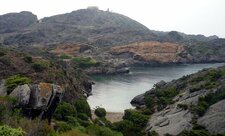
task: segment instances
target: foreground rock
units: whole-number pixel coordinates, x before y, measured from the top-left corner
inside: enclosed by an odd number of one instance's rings
[[[216,69],[210,68],[212,69],[203,70],[195,74],[185,76],[177,80],[175,80],[166,83],[162,81],[154,85],[154,88],[148,91],[143,94],[136,96],[130,103],[138,108],[145,108],[150,109],[153,113],[146,127],[147,132],[155,131],[161,136],[168,134],[173,135],[177,135],[185,130],[189,131],[195,128],[193,126],[199,125],[205,127],[208,132],[213,134],[223,134],[225,131],[225,104],[224,95],[225,67],[221,67]],[[208,102],[205,100],[201,100],[207,96],[207,101],[209,98],[211,102]],[[205,104],[209,107],[204,107]],[[217,102],[215,104],[212,102]],[[200,99],[201,103],[199,103]]]
[[[207,130],[213,133],[221,133],[219,134],[225,133],[225,100],[221,100],[223,101],[218,102],[215,104],[211,106],[210,107],[203,117],[199,118],[198,120],[198,124],[206,127]]]
[[[30,85],[24,84],[26,85],[19,86],[12,91],[13,92],[9,95],[18,99],[18,104],[17,106],[22,108],[25,115],[29,117],[34,118],[40,116],[41,116],[42,120],[46,118],[50,120],[54,111],[55,110],[57,105],[61,100],[64,94],[64,90],[59,86],[54,84],[44,83],[40,83],[38,84],[34,84]]]

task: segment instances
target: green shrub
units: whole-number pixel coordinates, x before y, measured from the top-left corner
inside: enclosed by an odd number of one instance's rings
[[[32,63],[32,57],[31,56],[27,56],[22,59],[27,63]]]
[[[90,57],[86,58],[79,57],[75,57],[74,59],[73,57],[73,61],[75,61],[78,65],[78,66],[82,68],[95,67],[100,65],[101,64],[97,62],[91,58]]]
[[[154,110],[154,104],[155,106],[154,98],[151,96],[146,96],[146,94],[144,98],[145,104],[147,107],[148,108],[151,110]]]
[[[94,123],[100,126],[105,126],[111,128],[112,128],[112,123],[110,121],[103,117],[104,118],[96,118],[94,121]]]
[[[79,99],[81,100],[77,100],[74,105],[78,113],[83,113],[87,115],[89,117],[91,117],[91,110],[89,105],[85,99]]]
[[[106,127],[103,127],[95,125],[90,125],[90,126],[85,129],[87,129],[87,133],[92,136],[124,136],[119,132],[117,132],[110,129]]]
[[[10,126],[3,125],[5,126],[0,126],[0,136],[24,136],[25,135],[21,128],[17,128],[17,129],[9,127]]]
[[[37,72],[41,72],[53,66],[54,65],[53,62],[52,62],[48,60],[40,60],[38,61],[37,61],[32,64],[32,68]]]
[[[70,125],[74,127],[76,127],[80,126],[79,122],[76,117],[70,116],[66,116],[65,121]]]
[[[0,50],[0,57],[7,55],[6,54],[5,52],[1,50],[1,47]]]
[[[177,106],[182,109],[185,110],[189,109],[188,108],[188,105],[186,104],[178,104]]]
[[[46,69],[48,68],[46,66],[41,64],[42,63],[34,63],[33,62],[32,67],[36,72],[41,72],[45,70]]]
[[[205,130],[196,130],[186,131],[186,130],[177,135],[180,136],[215,136],[213,135],[212,135],[208,132]]]
[[[98,108],[94,110],[96,111],[95,112],[96,116],[100,117],[101,118],[106,116],[106,110],[103,108]]]
[[[133,123],[132,122],[127,120],[123,120],[123,121],[113,123],[113,130],[115,130],[119,132],[123,132],[121,133],[125,136],[143,136],[144,134],[142,132],[142,128],[141,128],[137,126]]]
[[[61,136],[90,136],[76,129],[72,129],[74,130],[71,130],[67,132],[61,134]]]
[[[11,60],[7,57],[2,57],[1,59],[0,57],[0,62],[8,66],[11,64]]]
[[[62,133],[60,132],[65,132],[71,130],[72,130],[72,126],[71,126],[65,122],[61,121],[59,122],[57,122],[56,125],[56,131]]]
[[[89,120],[89,116],[88,118],[87,114],[83,113],[79,113],[78,116],[78,118],[82,120],[87,121]]]
[[[65,54],[64,54],[60,56],[60,59],[72,59],[72,56]]]
[[[61,102],[57,107],[54,113],[54,117],[58,120],[61,120],[66,121],[67,118],[68,120],[68,116],[75,117],[77,116],[77,112],[74,106],[70,104],[65,102]]]
[[[138,126],[143,127],[147,124],[148,120],[149,117],[145,115],[144,115],[139,112],[132,110],[125,110],[125,112],[123,118],[124,120],[128,120],[132,122]]]
[[[17,75],[13,75],[15,76],[11,76],[6,79],[7,94],[10,94],[18,85],[22,85],[31,83],[31,79],[23,76]]]
[[[87,121],[88,120],[83,120],[79,118],[78,117],[78,121],[81,126],[86,127],[90,126],[92,124],[89,120]]]
[[[155,131],[150,131],[149,133],[148,131],[148,136],[159,136],[159,134]]]

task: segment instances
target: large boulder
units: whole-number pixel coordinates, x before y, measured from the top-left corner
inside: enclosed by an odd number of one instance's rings
[[[61,100],[63,96],[65,91],[59,86],[54,84],[46,83],[41,83],[37,84],[27,85],[27,84],[16,87],[9,95],[18,99],[18,107],[22,108],[23,111],[25,115],[32,118],[39,117],[39,116],[43,119],[47,118],[50,119],[51,119],[53,113],[57,106],[57,105]]]
[[[25,106],[29,104],[30,97],[31,91],[28,85],[26,84],[24,85],[22,85],[17,87],[13,90],[14,91],[10,93],[10,96],[13,97],[17,98],[19,102],[18,105],[23,106]]]
[[[221,133],[219,134],[225,133],[225,100],[221,100],[223,101],[220,101],[215,104],[211,105],[207,111],[204,116],[198,119],[198,124],[206,127],[207,130],[212,133]]]

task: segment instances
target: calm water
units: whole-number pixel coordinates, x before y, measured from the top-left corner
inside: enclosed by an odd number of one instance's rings
[[[219,63],[215,63],[217,64],[199,64],[181,65],[161,67],[138,67],[132,68],[130,73],[129,74],[125,74],[109,76],[94,76],[93,79],[96,83],[93,87],[93,95],[88,98],[88,101],[91,107],[91,108],[95,108],[97,106],[104,107],[107,111],[116,112],[123,112],[125,108],[126,109],[131,108],[130,101],[136,96],[152,88],[153,85],[158,82],[162,80],[166,81],[170,81],[174,79],[177,79],[185,75],[193,73],[198,71],[204,68],[215,67],[221,66],[225,64]]]

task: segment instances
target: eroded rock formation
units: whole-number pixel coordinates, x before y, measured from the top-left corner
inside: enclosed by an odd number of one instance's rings
[[[48,118],[46,119],[51,119],[53,113],[57,105],[61,100],[64,94],[64,89],[57,85],[48,83],[38,83],[40,84],[35,84],[29,85],[27,84],[16,87],[10,94],[11,97],[14,97],[18,99],[18,104],[17,106],[23,109],[24,114],[29,117],[34,118],[39,116],[43,119]]]

